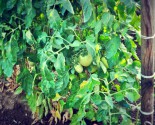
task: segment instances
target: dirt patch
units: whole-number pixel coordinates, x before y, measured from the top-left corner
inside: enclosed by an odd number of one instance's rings
[[[32,121],[33,121],[32,116],[32,114],[28,107],[25,100],[24,102],[23,100],[23,96],[22,94],[18,95],[15,95],[14,92],[14,88],[16,87],[15,83],[14,83],[10,80],[12,82],[7,81],[3,78],[1,78],[0,81],[0,125],[31,125]]]
[[[25,106],[22,104],[17,103],[15,104],[13,109],[1,109],[0,112],[0,125],[31,125],[32,121],[33,121],[31,117],[31,112],[30,112],[26,110],[25,111]]]

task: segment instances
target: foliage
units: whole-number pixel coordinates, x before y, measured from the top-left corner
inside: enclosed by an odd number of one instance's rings
[[[71,125],[86,125],[85,118],[94,121],[102,122],[105,124],[117,125],[119,121],[122,125],[131,123],[131,117],[129,114],[131,107],[130,103],[132,103],[138,100],[140,96],[138,91],[140,87],[139,82],[139,76],[140,62],[136,52],[137,44],[140,44],[140,39],[138,34],[140,29],[140,16],[137,14],[139,10],[139,5],[137,1],[131,0],[50,0],[1,0],[0,5],[0,76],[10,77],[13,72],[13,68],[16,64],[20,66],[20,72],[17,78],[17,81],[20,86],[17,91],[23,90],[26,94],[29,106],[36,117],[41,118],[49,113],[51,113],[55,122],[62,119],[64,121],[70,119],[71,121]],[[89,67],[82,67],[82,71],[76,72],[74,68],[79,62],[80,55],[84,56],[88,54],[92,55],[93,61]],[[63,113],[63,117],[60,115]]]

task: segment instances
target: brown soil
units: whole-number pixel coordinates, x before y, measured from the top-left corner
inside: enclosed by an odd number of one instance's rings
[[[12,109],[4,109],[0,110],[0,125],[31,125],[32,121],[31,116],[31,112],[29,112],[24,109],[25,107],[21,104],[15,104],[15,107]]]

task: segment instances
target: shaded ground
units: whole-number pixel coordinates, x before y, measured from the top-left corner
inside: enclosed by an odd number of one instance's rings
[[[13,109],[1,109],[0,112],[0,125],[31,125],[32,121],[31,114],[31,112],[30,112],[26,110],[25,111],[25,106],[22,104],[17,103],[15,104]]]

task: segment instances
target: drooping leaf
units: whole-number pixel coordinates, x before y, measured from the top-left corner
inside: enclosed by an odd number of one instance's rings
[[[74,12],[71,2],[68,0],[62,0],[62,6],[71,13],[74,14]]]
[[[30,7],[27,12],[27,14],[25,18],[25,23],[27,28],[29,28],[30,27],[33,20],[36,15],[36,11],[35,10],[32,6],[31,4],[30,6],[27,7]],[[31,1],[30,3],[32,4]]]
[[[102,25],[102,21],[100,20],[96,22],[95,29],[95,34],[98,34],[101,29]]]
[[[27,95],[27,97],[26,97],[28,101],[28,104],[33,114],[34,113],[35,113],[37,107],[36,106],[37,95],[35,94],[30,94],[32,95]]]
[[[21,83],[22,89],[29,95],[31,95],[33,90],[33,87],[32,89],[33,85],[32,82],[33,84],[33,77],[30,73],[28,69],[24,68],[21,72],[18,78],[18,83]]]
[[[94,57],[95,55],[95,43],[93,41],[87,40],[86,41],[86,47],[88,52]]]
[[[90,0],[80,0],[81,5],[82,7],[84,19],[84,22],[87,22],[90,18],[92,14],[92,6]]]

